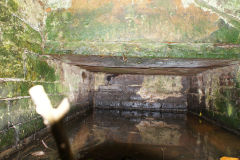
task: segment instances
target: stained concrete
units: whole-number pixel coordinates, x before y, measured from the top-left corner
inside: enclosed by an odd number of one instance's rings
[[[239,113],[239,86],[240,82],[239,77],[239,61],[235,60],[203,59],[164,59],[130,58],[124,61],[122,57],[88,56],[84,56],[76,55],[72,56],[68,55],[59,56],[49,56],[58,61],[62,61],[69,64],[84,68],[94,73],[94,90],[93,103],[95,108],[108,109],[139,110],[149,110],[160,111],[177,112],[190,111],[202,117],[210,119],[218,123],[226,128],[238,133],[240,128]]]
[[[92,56],[76,55],[50,55],[48,56],[63,62],[81,67],[93,72],[115,73],[116,74],[131,74],[164,75],[192,75],[206,71],[210,69],[238,64],[240,63],[238,60],[202,59],[193,59],[171,58],[147,58],[131,57],[125,58],[127,57],[113,56]]]

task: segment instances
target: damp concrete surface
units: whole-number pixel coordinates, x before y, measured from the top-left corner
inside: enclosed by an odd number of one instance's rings
[[[90,107],[93,111],[65,123],[65,128],[67,132],[73,153],[77,160],[185,160],[217,160],[224,156],[233,157],[240,157],[240,137],[235,134],[206,121],[195,115],[199,113],[206,113],[201,110],[197,110],[193,116],[188,111],[210,107],[202,105],[211,100],[207,96],[202,94],[219,87],[219,90],[229,88],[237,93],[239,85],[237,77],[239,70],[239,61],[232,60],[204,59],[166,59],[158,58],[154,59],[144,58],[104,57],[100,56],[60,55],[53,55],[48,57],[54,61],[68,64],[71,70],[78,67],[86,71],[91,72],[94,82],[92,86],[93,96]],[[6,158],[8,160],[16,160],[20,159],[29,160],[39,160],[47,159],[54,160],[59,159],[54,140],[49,132],[43,136],[34,138],[35,140],[22,149]],[[237,109],[238,103],[238,97],[235,100],[233,94],[229,94]],[[161,87],[161,91],[151,89]],[[85,73],[80,76],[86,77]],[[213,84],[220,85],[215,87]],[[232,114],[233,119],[235,114]]]

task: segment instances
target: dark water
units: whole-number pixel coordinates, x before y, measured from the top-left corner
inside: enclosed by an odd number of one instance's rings
[[[77,119],[67,124],[66,127],[72,147],[72,149],[77,159],[84,160],[216,160],[223,156],[240,157],[240,137],[211,124],[189,114],[176,114],[170,113],[148,112],[124,111],[119,111],[97,110],[92,114],[83,118]],[[38,140],[19,152],[8,158],[11,159],[34,159],[57,159],[57,154],[54,142],[50,135]]]

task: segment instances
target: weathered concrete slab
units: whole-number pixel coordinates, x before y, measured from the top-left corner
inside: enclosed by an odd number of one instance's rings
[[[63,50],[70,50],[80,54],[116,54],[119,52],[130,54],[134,51],[136,51],[134,55],[147,56],[153,51],[155,55],[159,54],[159,48],[154,46],[145,47],[147,42],[167,42],[171,43],[182,42],[194,44],[199,43],[229,43],[239,44],[239,25],[240,23],[238,10],[240,6],[236,0],[173,0],[169,1],[165,0],[143,0],[139,1],[133,0],[125,0],[121,1],[113,0],[97,0],[93,1],[81,0],[69,0],[64,3],[56,0],[54,4],[49,5],[46,24],[47,32],[46,51],[50,53]],[[188,54],[193,54],[190,48],[185,50],[179,49],[175,55],[187,52],[191,52]],[[160,49],[160,53],[166,52],[171,54],[171,47]],[[128,45],[131,43],[141,43],[138,45]],[[101,45],[102,42],[107,43],[105,46]],[[128,42],[123,45],[118,44]],[[201,51],[205,49],[200,47]],[[208,52],[210,50],[204,50]]]
[[[95,56],[73,55],[51,55],[50,57],[64,62],[70,64],[82,67],[92,72],[101,72],[119,74],[133,74],[156,75],[192,75],[206,71],[210,69],[238,64],[240,64],[240,61],[236,60],[231,60],[209,59],[182,59],[160,58],[145,58],[129,57],[125,61],[123,57],[105,56]]]

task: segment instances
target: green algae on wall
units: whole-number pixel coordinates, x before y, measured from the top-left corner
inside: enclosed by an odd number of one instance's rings
[[[18,48],[18,52],[20,50],[26,49],[29,51],[37,53],[41,53],[41,46],[40,48],[41,41],[41,37],[39,33],[24,22],[12,11],[11,11],[10,7],[6,6],[5,6],[3,2],[0,2],[0,8],[1,12],[0,19],[0,24],[2,35],[2,41],[1,41],[5,47],[6,48],[15,47],[13,48]]]
[[[98,2],[91,2],[87,3],[83,0],[81,0],[82,3],[74,1],[71,8],[67,10],[62,10],[52,11],[48,16],[47,21],[48,39],[51,40],[51,35],[57,33],[59,37],[58,43],[60,40],[65,41],[71,40],[72,41],[128,41],[144,39],[163,42],[168,42],[172,41],[177,42],[192,42],[200,37],[205,37],[207,32],[216,30],[216,25],[213,23],[216,18],[216,16],[206,13],[198,8],[190,9],[183,9],[181,3],[170,1],[156,0],[149,2],[145,0],[142,2],[136,2],[136,4],[132,4],[131,1],[124,2],[120,2],[108,0],[103,2],[104,5],[97,6]],[[186,24],[182,23],[184,14],[185,15]],[[197,14],[196,18],[191,16],[191,14]],[[66,15],[70,15],[70,19],[65,16]],[[200,25],[200,27],[194,27],[194,25]]]
[[[59,83],[61,82],[49,82],[25,81],[2,81],[4,82],[0,82],[0,88],[1,92],[0,94],[0,98],[13,98],[19,96],[29,96],[28,90],[33,86],[37,85],[41,85],[43,86],[46,93],[51,94],[58,94],[63,93],[63,86]]]
[[[13,51],[10,51],[2,47],[0,47],[0,63],[1,61],[0,70],[0,76],[1,78],[5,77],[9,77],[18,78],[24,77],[23,68],[23,58],[21,53],[19,54]]]
[[[30,98],[21,98],[23,99],[12,100],[8,101],[9,105],[9,113],[8,111],[9,116],[8,119],[10,124],[15,125],[16,125],[30,121],[36,117],[37,117],[37,113],[36,113],[34,104],[32,103]]]
[[[26,52],[41,53],[41,48],[40,46],[41,42],[41,38],[39,33],[33,29],[14,14],[18,11],[18,5],[15,1],[11,0],[6,5],[4,2],[0,2],[0,8],[1,12],[0,17],[1,38],[0,45],[0,62],[1,60],[0,76],[1,78],[5,77],[10,78],[23,78],[24,76],[23,67],[24,69],[24,62],[27,55]]]
[[[31,80],[45,81],[53,82],[58,79],[57,78],[55,74],[55,69],[52,67],[48,65],[48,63],[38,56],[34,56],[28,56],[27,60],[26,61],[26,71],[27,69],[26,78],[27,80]]]
[[[2,130],[2,129],[7,127],[8,125],[8,105],[7,101],[0,100],[0,130]]]
[[[11,129],[3,131],[0,132],[0,151],[2,151],[7,148],[13,145],[14,143],[15,145],[15,131],[12,127]]]
[[[11,147],[11,146],[18,145],[21,140],[35,133],[44,127],[42,120],[36,112],[32,101],[29,96],[28,91],[33,85],[43,85],[46,91],[50,96],[52,103],[56,106],[63,97],[63,86],[58,82],[59,78],[56,73],[54,68],[48,65],[45,58],[39,56],[42,54],[42,43],[41,30],[38,30],[38,24],[43,23],[41,17],[42,15],[41,6],[38,1],[32,1],[31,0],[32,5],[25,5],[31,1],[27,1],[27,2],[20,0],[9,0],[5,1],[0,1],[0,60],[1,64],[0,69],[0,152]],[[34,14],[27,16],[27,15],[32,13],[33,10],[35,10]],[[29,8],[32,6],[39,6],[36,8]],[[27,12],[26,10],[30,11],[32,12]],[[39,12],[39,15],[35,15]]]
[[[46,25],[47,41],[45,51],[50,54],[52,53],[69,54],[67,53],[82,54],[107,55],[115,55],[120,56],[124,53],[126,56],[169,57],[196,58],[239,58],[239,41],[240,43],[239,29],[227,21],[221,20],[224,17],[213,11],[211,7],[207,10],[203,4],[184,6],[181,0],[170,1],[156,0],[148,1],[144,0],[140,2],[124,1],[118,2],[113,0],[109,0],[89,2],[85,0],[76,1],[72,0],[72,6],[68,6],[67,9],[61,9],[53,10],[47,15]],[[219,42],[224,45],[218,45]],[[237,15],[237,12],[232,13]]]
[[[52,48],[47,51],[50,54],[54,53],[57,54],[72,54],[95,55],[101,55],[120,56],[124,55],[128,57],[150,57],[154,58],[157,57],[180,58],[213,58],[234,59],[238,59],[240,56],[240,49],[237,44],[236,46],[233,45],[225,46],[220,44],[204,43],[166,43],[146,42],[148,41],[142,42],[136,42],[123,42],[119,43],[109,42],[74,42],[67,44],[65,44],[62,51],[57,48]],[[56,44],[47,44],[53,46]]]
[[[202,112],[202,115],[218,122],[222,125],[226,127],[234,130],[239,132],[240,130],[240,103],[239,99],[240,95],[240,90],[239,85],[240,81],[239,77],[240,71],[239,66],[234,66],[232,67],[225,67],[225,69],[218,69],[205,73],[201,74],[203,75],[204,93],[203,92],[201,96],[199,92],[199,94],[205,101],[205,107],[203,108],[198,108],[197,106],[193,107],[193,111],[195,108],[197,112]],[[200,80],[198,84],[201,84]]]

